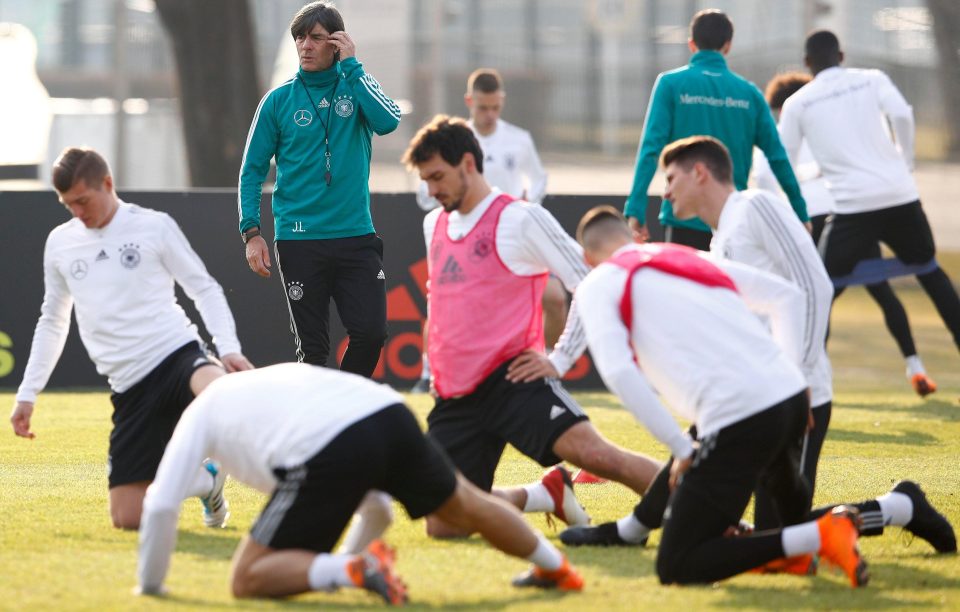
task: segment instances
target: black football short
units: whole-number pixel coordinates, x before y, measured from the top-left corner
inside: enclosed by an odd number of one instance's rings
[[[907,264],[925,264],[935,257],[934,239],[927,219],[919,201],[877,210],[851,214],[837,214],[827,221],[819,246],[828,273],[831,278],[849,275],[860,261],[879,256],[878,241],[887,244],[899,260]]]
[[[420,518],[437,510],[453,495],[456,487],[456,476],[452,464],[439,447],[424,436],[413,414],[402,404],[394,404],[352,424],[302,465],[275,469],[279,484],[251,529],[251,538],[262,545],[277,549],[299,548],[320,552],[331,551],[354,512],[368,491],[375,489],[388,493],[404,506],[411,518]]]
[[[561,460],[553,451],[553,445],[560,436],[574,425],[588,418],[578,404],[562,387],[557,379],[543,379],[528,383],[513,383],[506,380],[507,362],[485,379],[474,392],[458,398],[438,399],[434,408],[428,416],[428,433],[448,454],[456,467],[475,485],[487,492],[491,489],[496,468],[506,444],[510,444],[523,454],[546,466],[554,465]]]
[[[173,352],[143,378],[128,390],[110,395],[114,406],[113,419],[114,426],[110,436],[108,463],[108,480],[111,487],[143,481],[153,480],[167,444],[182,413],[194,398],[190,385],[191,376],[200,367],[216,364],[196,341],[184,345]]]

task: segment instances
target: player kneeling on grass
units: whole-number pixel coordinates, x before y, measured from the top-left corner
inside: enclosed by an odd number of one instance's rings
[[[771,193],[759,190],[737,191],[732,181],[732,163],[724,145],[710,136],[696,136],[675,141],[664,150],[664,170],[668,181],[666,193],[678,218],[698,217],[715,231],[710,249],[719,266],[727,259],[754,266],[790,281],[804,292],[804,329],[800,367],[810,387],[814,425],[805,438],[801,467],[813,491],[816,486],[817,465],[831,416],[833,391],[831,367],[825,348],[829,311],[835,292],[811,237],[786,202]],[[907,480],[897,483],[890,492],[876,498],[849,505],[860,511],[860,536],[879,536],[887,526],[899,526],[927,541],[940,553],[957,552],[956,537],[950,522],[933,507],[918,484]],[[566,545],[643,545],[650,531],[660,527],[669,495],[669,465],[656,478],[632,513],[614,522],[572,527],[559,536]],[[757,489],[754,520],[759,531],[784,525],[763,486]],[[816,564],[812,556],[786,566],[781,563],[763,569],[809,574],[816,570]],[[815,519],[832,510],[832,505],[813,509],[803,520]]]
[[[508,554],[531,560],[535,567],[513,581],[517,586],[582,590],[583,579],[555,547],[529,527],[515,507],[476,488],[457,473],[441,449],[425,437],[399,393],[361,377],[307,364],[282,364],[226,377],[214,383],[186,409],[163,456],[155,481],[148,490],[141,523],[138,580],[141,593],[161,594],[175,540],[179,510],[197,460],[210,456],[238,480],[272,496],[233,557],[232,590],[236,597],[273,597],[346,586],[368,589],[393,605],[407,601],[406,588],[393,569],[394,551],[376,539],[389,522],[389,510],[381,511],[386,495],[367,495],[373,490],[385,492],[399,500],[413,519],[431,514],[458,528],[481,533],[491,544]],[[349,533],[346,540],[355,551],[338,555],[329,553],[359,505],[361,517],[375,519],[358,523],[363,534]]]
[[[591,353],[602,378],[630,412],[674,453],[668,481],[673,492],[664,516],[663,534],[655,567],[662,583],[708,583],[727,578],[781,558],[815,553],[843,570],[854,587],[865,584],[869,575],[857,547],[857,512],[842,506],[818,520],[799,523],[809,506],[810,488],[799,469],[802,443],[810,415],[807,384],[796,364],[803,324],[802,294],[795,286],[775,276],[731,261],[721,269],[686,247],[664,244],[636,245],[622,215],[610,206],[589,210],[577,230],[589,264],[596,266],[577,289],[576,296]],[[768,486],[774,505],[790,527],[730,538],[730,527],[738,523],[759,481]],[[695,423],[699,438],[695,442],[679,428],[651,388],[656,387],[677,411]],[[767,303],[773,338],[739,293],[749,294],[752,304]]]
[[[254,368],[241,351],[233,317],[221,286],[210,275],[171,216],[119,200],[107,161],[90,148],[69,147],[57,158],[52,169],[52,181],[60,201],[73,218],[50,231],[44,250],[44,297],[29,356],[10,419],[15,435],[29,439],[36,437],[30,426],[37,396],[45,386],[61,354],[69,332],[71,311],[75,312],[80,337],[98,372],[108,378],[114,410],[107,458],[110,514],[115,528],[138,529],[143,498],[182,410],[213,380],[229,372]],[[199,458],[192,467],[191,484],[184,491],[201,498],[205,525],[220,528],[229,514],[221,493],[223,480],[215,464]],[[219,362],[206,352],[195,326],[182,310],[174,293],[175,282],[191,298],[220,354]]]

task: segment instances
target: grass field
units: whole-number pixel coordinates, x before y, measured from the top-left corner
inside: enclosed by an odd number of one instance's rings
[[[186,502],[168,582],[171,595],[163,599],[135,599],[130,593],[135,581],[136,534],[112,529],[107,515],[105,461],[111,409],[106,392],[42,394],[33,424],[38,437],[31,442],[0,433],[0,608],[5,610],[290,608],[363,609],[381,605],[368,593],[353,591],[308,595],[282,601],[233,601],[228,594],[227,579],[231,552],[260,509],[262,496],[231,481],[226,488],[233,515],[228,528],[214,531],[202,528],[199,501]],[[853,592],[839,575],[824,572],[813,578],[745,575],[708,587],[660,587],[654,574],[657,534],[647,548],[626,550],[574,549],[567,552],[586,577],[586,591],[574,595],[514,590],[508,580],[527,565],[493,550],[476,538],[463,542],[428,541],[420,523],[411,523],[401,512],[386,538],[399,549],[398,568],[410,587],[413,608],[475,610],[633,610],[648,606],[658,609],[960,609],[960,557],[935,555],[927,544],[896,528],[860,544],[873,572],[870,586]],[[876,308],[862,290],[852,290],[836,303],[831,344],[837,390],[831,429],[822,455],[816,502],[855,501],[885,493],[898,478],[915,478],[954,524],[960,524],[960,403],[960,374],[957,352],[928,300],[912,281],[896,284],[908,310],[921,354],[941,389],[928,400],[917,399],[905,381],[901,360]],[[616,442],[663,458],[666,453],[606,393],[577,394],[601,431]],[[636,498],[624,488],[609,484],[578,487],[579,495],[596,521],[611,520],[630,510]],[[498,473],[498,484],[519,484],[539,478],[540,468],[509,450]],[[954,278],[960,278],[960,256],[940,257]],[[408,400],[422,418],[429,411],[428,399],[413,395]],[[541,516],[530,516],[531,522],[556,539]],[[0,392],[0,405],[12,406],[13,394]]]

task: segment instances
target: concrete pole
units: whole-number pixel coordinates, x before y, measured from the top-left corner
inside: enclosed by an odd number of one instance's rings
[[[126,0],[114,0],[114,34],[113,57],[113,95],[115,103],[114,128],[114,147],[112,164],[115,181],[122,182],[128,180],[126,154],[126,117],[123,107],[123,103],[129,96],[129,85],[127,72],[126,51],[127,16]]]

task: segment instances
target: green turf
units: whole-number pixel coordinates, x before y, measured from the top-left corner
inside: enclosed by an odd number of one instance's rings
[[[260,495],[232,482],[226,487],[233,514],[228,529],[209,530],[202,527],[199,501],[187,500],[181,521],[179,539],[167,583],[172,595],[165,599],[133,598],[137,534],[112,530],[107,513],[104,460],[111,419],[107,393],[50,393],[41,396],[34,422],[37,440],[23,441],[8,433],[0,436],[0,609],[131,609],[302,608],[353,609],[380,606],[371,595],[355,591],[308,595],[277,602],[234,602],[227,593],[229,559],[239,538],[249,527],[263,501]],[[494,551],[475,538],[465,542],[428,541],[420,523],[411,523],[401,512],[387,539],[399,548],[399,570],[409,585],[413,608],[478,610],[501,609],[543,610],[730,609],[960,609],[960,558],[933,555],[931,547],[896,528],[861,543],[871,567],[871,585],[853,592],[839,575],[824,572],[813,578],[745,575],[710,587],[660,587],[654,574],[657,534],[647,548],[626,550],[574,549],[568,553],[586,577],[586,591],[572,595],[514,590],[508,580],[527,565]],[[960,404],[960,374],[957,352],[927,299],[912,281],[896,283],[909,311],[920,351],[941,389],[929,400],[915,398],[904,379],[902,363],[876,309],[862,290],[850,290],[837,304],[830,347],[835,369],[837,394],[831,430],[822,455],[817,501],[853,501],[882,494],[900,477],[919,480],[933,501],[955,524],[960,522]],[[621,444],[661,457],[666,453],[605,393],[577,394],[602,433]],[[595,520],[610,520],[628,511],[636,499],[623,488],[610,484],[581,486],[578,493]],[[539,477],[540,468],[509,450],[498,473],[498,484],[521,484]],[[422,418],[430,406],[423,396],[410,396],[410,403]],[[940,257],[955,278],[960,277],[960,257]],[[556,540],[541,515],[530,520]],[[11,406],[13,394],[0,394],[0,405]]]

